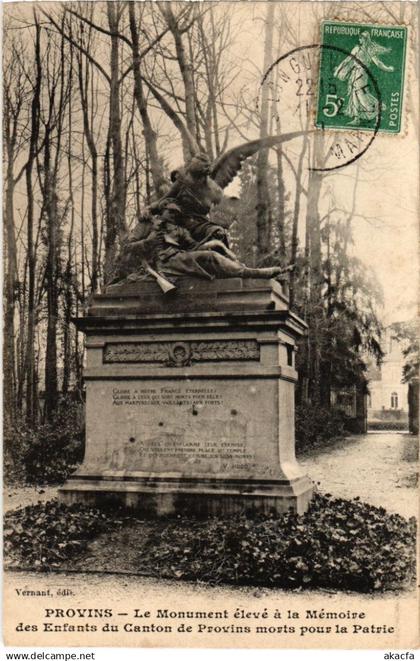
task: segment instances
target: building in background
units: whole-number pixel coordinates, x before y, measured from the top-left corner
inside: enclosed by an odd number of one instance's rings
[[[370,365],[368,373],[369,389],[367,408],[368,424],[368,429],[391,429],[408,430],[408,384],[402,382],[404,361],[403,350],[404,344],[393,337],[392,328],[388,327],[385,331],[382,347],[385,353],[382,363],[379,367],[374,364]]]
[[[344,388],[332,388],[331,393],[331,405],[333,409],[338,410],[345,414],[346,418],[346,428],[350,433],[357,434],[363,434],[367,432],[367,392],[366,383]]]

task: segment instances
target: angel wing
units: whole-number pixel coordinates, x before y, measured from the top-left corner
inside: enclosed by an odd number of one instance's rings
[[[225,188],[232,181],[239,171],[244,160],[253,155],[262,148],[268,148],[292,139],[298,137],[305,135],[307,131],[298,131],[276,136],[270,136],[245,143],[229,150],[218,157],[214,162],[211,169],[210,176],[221,188]]]

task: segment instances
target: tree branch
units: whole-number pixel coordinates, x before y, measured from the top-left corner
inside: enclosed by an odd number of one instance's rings
[[[39,11],[48,18],[51,23],[62,36],[70,43],[84,54],[97,68],[100,71],[110,85],[111,80],[110,77],[100,64],[92,57],[90,53],[63,31],[59,25],[54,21],[51,16],[40,7],[39,6]],[[49,28],[44,28],[47,30]]]
[[[146,55],[170,30],[169,26],[159,34],[139,55],[139,60],[143,59]],[[123,73],[119,80],[120,84],[125,78],[133,69],[133,64],[131,64]],[[184,16],[186,12],[185,11],[178,17],[177,22]]]
[[[198,145],[197,145],[193,136],[188,130],[176,112],[172,107],[154,86],[146,79],[142,77],[143,80],[166,114],[173,122],[176,127],[180,132],[182,136],[192,153],[197,153],[200,151]]]
[[[91,21],[87,18],[75,11],[71,9],[65,8],[66,12],[71,14],[78,18],[78,19],[84,21],[88,25],[94,29],[108,36],[117,37],[123,41],[131,47],[132,47],[132,43],[125,35],[118,32],[114,32],[102,27]]]
[[[303,194],[307,195],[307,191],[304,187],[299,181],[298,183],[298,178],[296,170],[291,160],[287,154],[283,150],[282,152],[282,156],[286,161],[289,165],[293,173],[298,184],[300,190]]]

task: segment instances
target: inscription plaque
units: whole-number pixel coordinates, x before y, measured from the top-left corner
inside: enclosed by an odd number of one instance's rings
[[[199,408],[204,405],[208,406],[223,404],[223,400],[220,394],[215,387],[202,387],[163,386],[159,387],[140,387],[136,388],[124,387],[118,387],[113,389],[112,396],[112,402],[113,406],[159,406],[182,405],[191,405]]]
[[[101,414],[95,418],[95,427],[86,429],[88,435],[101,436],[105,447],[91,445],[86,461],[92,464],[103,461],[103,451],[110,470],[119,471],[179,474],[185,476],[203,476],[230,475],[247,477],[256,474],[266,477],[275,476],[278,462],[278,432],[270,420],[269,412],[275,404],[278,395],[276,384],[261,382],[257,386],[246,379],[210,384],[207,380],[177,381],[163,380],[146,382],[136,380],[122,385],[116,381],[105,384],[89,383],[90,398],[97,410],[100,402]]]

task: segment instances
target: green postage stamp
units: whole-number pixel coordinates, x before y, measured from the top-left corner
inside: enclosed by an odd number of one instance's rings
[[[353,128],[392,133],[399,133],[401,129],[407,34],[407,28],[403,26],[388,26],[330,21],[322,23],[322,34],[316,126],[320,128],[339,129]]]

